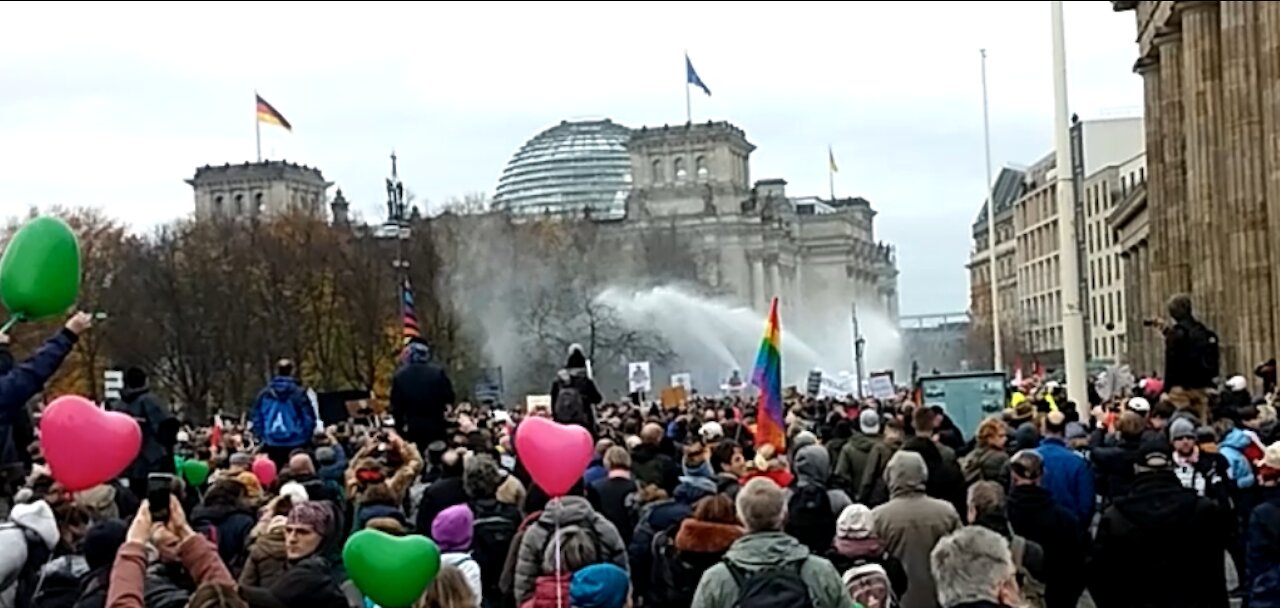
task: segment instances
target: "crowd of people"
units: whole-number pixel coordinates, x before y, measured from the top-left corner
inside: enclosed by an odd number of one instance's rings
[[[1033,379],[1010,388],[1009,408],[972,429],[959,429],[943,409],[913,402],[904,388],[894,399],[818,399],[792,393],[786,401],[786,444],[755,444],[755,405],[749,398],[696,396],[674,407],[631,400],[607,401],[591,380],[581,349],[572,349],[563,370],[551,381],[552,405],[530,410],[460,402],[425,344],[413,344],[392,383],[389,412],[321,428],[289,361],[281,361],[245,420],[182,421],[149,386],[143,370],[129,370],[120,400],[107,405],[137,419],[144,438],[137,459],[119,478],[80,492],[66,493],[48,469],[25,409],[92,321],[80,314],[21,364],[0,356],[0,463],[6,464],[0,543],[0,608],[125,607],[373,608],[378,605],[347,576],[342,545],[359,530],[430,538],[439,549],[441,568],[413,605],[434,608],[814,607],[819,608],[1074,608],[1086,600],[1102,608],[1224,608],[1234,596],[1251,608],[1280,607],[1280,426],[1269,394],[1254,398],[1244,377],[1204,378],[1200,339],[1172,326],[1177,356],[1162,380],[1149,379],[1105,400],[1092,395],[1093,415],[1082,417],[1060,386]],[[531,416],[585,427],[595,440],[594,456],[571,491],[550,498],[527,472],[514,440]],[[207,464],[207,479],[175,472],[174,459]]]

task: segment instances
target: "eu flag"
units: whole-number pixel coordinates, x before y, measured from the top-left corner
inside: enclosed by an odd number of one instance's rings
[[[686,61],[687,83],[690,85],[696,86],[703,90],[707,96],[711,96],[711,92],[708,87],[699,76],[691,62],[691,61],[686,53]]]

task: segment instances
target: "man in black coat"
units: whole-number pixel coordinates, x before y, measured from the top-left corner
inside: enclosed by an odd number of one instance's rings
[[[555,421],[562,424],[579,424],[588,430],[594,439],[599,439],[599,434],[596,407],[603,402],[603,397],[587,372],[587,360],[580,345],[574,344],[570,348],[565,368],[559,371],[550,389],[550,393],[553,409],[552,414]],[[560,400],[561,392],[570,389],[576,392],[576,401],[567,407]]]
[[[433,441],[444,441],[446,437],[446,410],[457,400],[452,384],[443,367],[431,361],[429,347],[423,342],[411,342],[407,348],[407,361],[394,373],[390,394],[390,408],[395,420],[396,431],[403,437],[412,442],[424,453]]]
[[[111,410],[129,415],[137,422],[142,432],[142,445],[138,455],[125,473],[131,491],[140,500],[146,497],[147,487],[147,478],[150,473],[168,473],[173,471],[173,458],[180,424],[166,403],[150,389],[147,373],[138,368],[129,368],[123,374],[124,387],[121,392],[120,400],[112,404]]]
[[[1052,495],[1040,485],[1044,472],[1044,464],[1040,454],[1033,450],[1023,450],[1014,455],[1010,462],[1011,489],[1006,502],[1006,514],[1014,533],[1041,545],[1045,558],[1045,575],[1042,581],[1045,585],[1045,599],[1047,608],[1075,608],[1084,589],[1084,582],[1080,574],[1086,563],[1088,541],[1085,530],[1071,510],[1054,502]]]
[[[1220,354],[1218,336],[1201,322],[1194,317],[1191,299],[1187,294],[1178,294],[1169,299],[1168,310],[1173,323],[1164,328],[1165,348],[1165,364],[1164,387],[1171,395],[1179,409],[1187,409],[1195,413],[1202,423],[1208,423],[1208,389],[1216,385],[1220,364]]]
[[[1099,608],[1164,608],[1174,606],[1194,606],[1198,608],[1224,608],[1228,606],[1224,557],[1235,520],[1223,513],[1215,502],[1183,487],[1172,469],[1172,449],[1166,441],[1143,444],[1136,476],[1127,496],[1118,498],[1103,514],[1098,526],[1088,575],[1090,594]]]

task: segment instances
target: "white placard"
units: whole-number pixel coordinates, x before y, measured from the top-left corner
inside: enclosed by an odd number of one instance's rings
[[[634,393],[652,393],[652,380],[650,362],[646,361],[640,362],[632,362],[628,364],[628,378],[629,392]]]
[[[897,393],[890,376],[886,374],[878,374],[869,376],[867,383],[869,391],[874,398],[882,401],[892,399]]]

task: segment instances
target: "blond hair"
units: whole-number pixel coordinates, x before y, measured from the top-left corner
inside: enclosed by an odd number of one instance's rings
[[[473,593],[464,574],[457,567],[447,564],[443,564],[434,580],[413,608],[473,608],[477,603]]]

